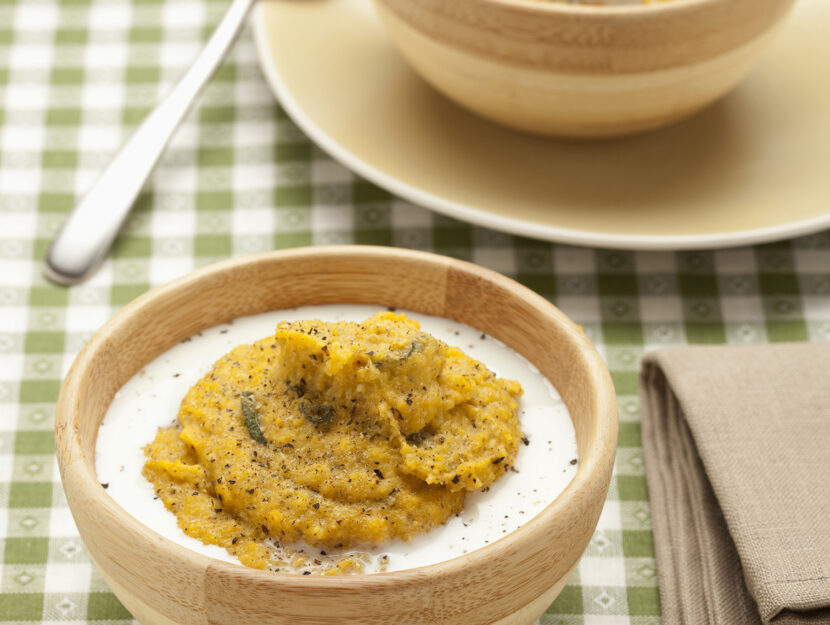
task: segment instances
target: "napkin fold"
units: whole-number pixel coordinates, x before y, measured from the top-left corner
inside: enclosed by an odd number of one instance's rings
[[[830,623],[830,345],[779,344],[764,346],[699,346],[665,349],[646,356],[640,376],[643,442],[664,624],[803,624]]]

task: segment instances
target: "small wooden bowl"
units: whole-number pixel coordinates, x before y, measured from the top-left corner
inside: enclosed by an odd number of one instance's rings
[[[75,361],[61,389],[56,416],[57,455],[67,499],[89,554],[118,598],[142,625],[201,624],[221,625],[318,623],[323,624],[531,624],[559,594],[587,545],[598,520],[611,477],[617,436],[616,400],[608,371],[583,332],[545,299],[497,273],[463,262],[430,254],[383,248],[351,246],[300,249],[262,254],[218,263],[151,291],[126,306],[92,337]],[[398,572],[338,577],[310,577],[273,574],[215,560],[172,543],[127,514],[103,491],[93,467],[97,430],[116,391],[144,365],[185,338],[207,328],[246,315],[303,305],[331,303],[375,304],[403,308],[460,321],[487,332],[522,354],[553,382],[573,415],[580,459],[576,475],[562,494],[531,521],[489,546],[438,564]]]
[[[694,113],[725,94],[746,75],[794,0],[681,0],[633,6],[589,6],[542,0],[374,0],[389,33],[410,64],[427,82],[461,105],[486,118],[523,131],[562,137],[610,137],[634,133],[666,125]]]

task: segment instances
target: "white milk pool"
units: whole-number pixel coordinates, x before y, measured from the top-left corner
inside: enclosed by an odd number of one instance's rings
[[[521,446],[513,468],[491,486],[487,492],[473,492],[466,498],[463,512],[440,527],[407,541],[396,540],[374,547],[366,573],[407,569],[437,563],[485,546],[521,526],[547,506],[567,486],[577,470],[577,449],[574,429],[567,409],[552,385],[531,364],[505,345],[473,328],[449,320],[401,310],[420,323],[423,329],[446,343],[464,350],[469,356],[482,362],[499,376],[519,381],[525,391],[518,406],[526,444]],[[180,343],[155,359],[125,384],[116,395],[99,430],[96,446],[96,467],[99,480],[110,495],[127,512],[163,536],[189,549],[229,562],[239,562],[219,546],[206,545],[180,531],[175,517],[155,496],[152,484],[141,475],[145,459],[143,447],[154,439],[158,428],[175,423],[180,403],[190,387],[209,371],[214,362],[235,346],[272,335],[279,320],[360,321],[385,308],[373,306],[331,305],[302,307],[246,317],[206,330]],[[306,546],[305,553],[315,554],[315,548]]]

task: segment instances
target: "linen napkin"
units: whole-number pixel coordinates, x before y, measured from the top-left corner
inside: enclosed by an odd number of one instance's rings
[[[718,346],[683,347],[658,351],[646,356],[640,376],[643,441],[664,624],[803,624],[830,623],[830,345],[778,344],[746,347]]]

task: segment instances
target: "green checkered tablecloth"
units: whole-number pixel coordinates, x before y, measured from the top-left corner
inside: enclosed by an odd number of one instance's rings
[[[93,568],[78,537],[62,493],[53,454],[52,413],[62,376],[87,338],[121,306],[144,291],[202,265],[228,256],[308,244],[367,243],[422,249],[471,260],[515,278],[550,299],[583,326],[609,363],[619,396],[621,428],[615,475],[600,525],[575,576],[541,623],[658,623],[660,610],[635,387],[639,360],[645,350],[682,343],[758,343],[787,340],[830,341],[830,231],[768,246],[710,252],[640,253],[577,248],[522,239],[444,218],[395,198],[350,173],[312,145],[274,101],[259,70],[250,33],[246,32],[163,158],[103,269],[90,282],[69,289],[52,286],[41,275],[41,262],[49,242],[76,199],[143,115],[193,58],[227,4],[225,0],[1,0],[0,5],[0,552],[0,622],[128,622],[130,618]]]

